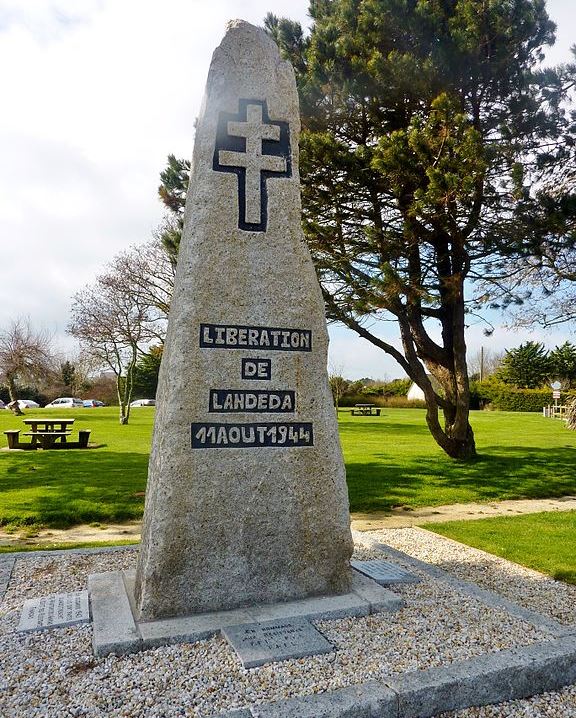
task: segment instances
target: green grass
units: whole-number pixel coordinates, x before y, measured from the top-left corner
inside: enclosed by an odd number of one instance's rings
[[[499,517],[468,521],[458,521],[426,525],[427,529],[466,544],[539,571],[558,579],[576,585],[576,510],[566,512],[549,512],[510,517]]]
[[[0,546],[0,554],[8,553],[23,552],[61,550],[84,548],[99,548],[111,546],[125,546],[138,545],[140,541],[130,540],[125,540],[64,542],[59,542],[36,544],[25,544],[19,543],[13,546]]]
[[[118,409],[110,408],[67,410],[65,415],[76,419],[73,429],[74,434],[80,428],[92,429],[90,441],[102,446],[96,449],[13,452],[1,452],[0,457],[0,524],[48,526],[58,528],[97,521],[106,523],[140,518],[143,511],[149,449],[154,409],[145,407],[133,409],[128,426],[120,426],[118,422]],[[0,414],[0,431],[10,428],[26,430],[20,419],[3,410]],[[47,416],[50,410],[26,411],[26,417]],[[51,410],[52,415],[60,415],[65,410]],[[3,447],[6,443],[4,435],[0,433]]]
[[[381,417],[351,417],[349,412],[340,411],[340,430],[347,470],[352,511],[386,510],[399,505],[414,507],[472,501],[488,501],[509,498],[537,498],[576,494],[575,450],[576,433],[566,430],[563,422],[547,419],[535,414],[475,412],[472,417],[480,457],[474,462],[465,464],[450,460],[435,444],[426,428],[423,411],[415,409],[385,409]],[[98,449],[37,452],[0,452],[0,525],[64,527],[80,523],[106,523],[140,518],[143,510],[149,448],[154,410],[145,407],[133,410],[128,426],[119,426],[116,408],[68,410],[66,416],[75,416],[74,433],[80,428],[92,429],[91,442],[103,445]],[[0,411],[0,443],[6,445],[3,429],[25,428],[20,420],[7,411]],[[47,410],[26,411],[28,417],[47,415]]]
[[[479,457],[471,463],[461,463],[450,459],[436,446],[425,424],[424,411],[413,409],[384,409],[381,417],[351,417],[348,412],[340,411],[340,434],[345,458],[352,511],[387,510],[395,506],[421,507],[463,502],[526,498],[546,498],[576,493],[576,432],[568,431],[560,420],[544,419],[540,414],[503,412],[474,412],[471,416]]]

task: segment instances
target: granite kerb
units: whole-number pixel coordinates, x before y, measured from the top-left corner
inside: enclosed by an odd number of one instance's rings
[[[576,641],[574,636],[566,636],[524,647],[484,655],[442,667],[412,672],[392,677],[385,681],[372,681],[321,694],[293,698],[216,714],[206,718],[332,718],[430,718],[444,712],[526,698],[540,693],[557,690],[576,682]]]
[[[8,556],[0,557],[0,600],[1,602],[7,590],[15,563],[15,558],[9,554]]]

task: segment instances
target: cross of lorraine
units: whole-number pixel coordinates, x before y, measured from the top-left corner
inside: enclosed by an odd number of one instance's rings
[[[289,126],[288,122],[270,120],[266,100],[248,99],[239,99],[239,110],[237,114],[221,112],[219,116],[213,164],[214,171],[233,173],[238,177],[238,207],[239,211],[238,226],[240,230],[265,232],[267,228],[268,214],[268,203],[267,180],[271,178],[291,176],[291,159]]]

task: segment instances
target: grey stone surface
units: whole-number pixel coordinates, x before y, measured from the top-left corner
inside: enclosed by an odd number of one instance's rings
[[[357,561],[351,561],[351,566],[361,573],[382,585],[389,585],[399,583],[416,583],[420,581],[418,577],[404,570],[395,564],[387,561],[375,559],[377,560]]]
[[[96,656],[112,654],[121,655],[141,650],[142,639],[134,620],[122,573],[117,571],[90,575],[88,579],[88,586],[92,610],[93,624],[93,649]]]
[[[18,628],[18,632],[25,632],[72,625],[90,621],[88,590],[79,592],[54,594],[26,600],[23,607]]]
[[[296,601],[257,605],[240,609],[153,620],[139,620],[134,595],[135,572],[130,570],[123,573],[97,574],[89,577],[94,628],[93,647],[96,655],[131,653],[163,645],[201,640],[216,634],[226,627],[280,620],[284,621],[305,619],[310,620],[335,619],[350,616],[364,616],[377,611],[398,610],[403,602],[395,594],[356,572],[352,572],[353,589],[349,594],[301,599]]]
[[[365,576],[356,571],[352,571],[352,591],[370,604],[370,613],[374,613],[384,611],[395,611],[400,609],[404,604],[404,600],[392,591],[385,588],[377,583],[372,579]]]
[[[198,121],[185,223],[159,383],[141,548],[137,567],[136,598],[140,617],[150,619],[240,608],[262,602],[288,601],[315,595],[345,593],[349,587],[349,561],[352,551],[345,473],[326,368],[328,338],[322,296],[302,233],[298,160],[299,110],[293,70],[264,31],[241,21],[233,21],[212,60],[203,107]]]
[[[251,715],[255,718],[397,718],[397,694],[382,684],[374,681],[348,687],[318,695],[297,698],[251,707]]]
[[[3,597],[7,590],[10,580],[15,562],[15,558],[11,556],[7,557],[0,557],[0,601],[2,601]]]
[[[310,622],[302,618],[292,618],[288,619],[222,627],[222,634],[233,648],[241,662],[244,668],[252,668],[272,662],[333,652],[335,648]]]
[[[443,667],[392,676],[386,681],[373,681],[321,694],[251,706],[245,709],[252,718],[381,718],[431,718],[441,713],[528,697],[543,692],[557,690],[576,681],[576,640],[569,636],[521,648],[485,655]],[[218,718],[233,718],[233,713],[220,713]]]
[[[576,681],[576,642],[571,636],[547,642],[482,656],[441,668],[432,669],[396,676],[388,684],[398,695],[399,715],[403,718],[426,718],[441,712],[456,710],[468,707],[492,704],[526,697],[551,690],[555,690]]]

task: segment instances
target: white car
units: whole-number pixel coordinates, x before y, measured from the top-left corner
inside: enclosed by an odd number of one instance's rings
[[[81,399],[68,397],[58,398],[46,405],[45,408],[68,408],[72,409],[77,408],[83,408],[84,404]]]
[[[18,405],[20,409],[31,409],[40,408],[39,404],[31,400],[27,400],[23,399],[25,400],[16,400]]]
[[[132,402],[131,401],[130,407],[134,407],[155,406],[157,402],[153,399],[139,399]]]

